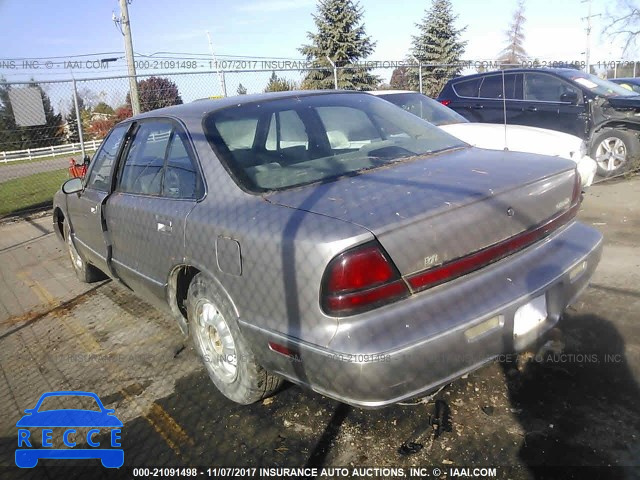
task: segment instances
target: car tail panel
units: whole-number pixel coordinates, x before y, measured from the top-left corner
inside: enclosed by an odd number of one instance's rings
[[[469,255],[542,225],[570,208],[573,203],[576,174],[574,162],[537,155],[466,148],[456,151],[407,161],[393,166],[309,188],[269,195],[268,201],[336,218],[362,226],[372,232],[401,275],[406,277]]]

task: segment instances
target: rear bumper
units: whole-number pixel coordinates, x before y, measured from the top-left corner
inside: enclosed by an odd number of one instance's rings
[[[341,319],[337,333],[326,348],[312,345],[276,332],[262,330],[246,322],[240,323],[259,360],[267,368],[297,383],[304,384],[318,392],[346,403],[365,408],[378,408],[429,392],[504,354],[525,349],[543,337],[558,321],[565,308],[573,302],[586,287],[600,259],[602,247],[602,235],[594,229],[577,222],[573,222],[541,242],[479,271],[387,306],[363,314]],[[519,308],[541,295],[546,299],[547,317],[526,334],[514,337],[514,316]],[[291,359],[268,349],[268,342],[276,342],[298,352],[298,358]]]

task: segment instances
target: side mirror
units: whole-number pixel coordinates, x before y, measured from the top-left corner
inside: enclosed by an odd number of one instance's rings
[[[560,97],[560,101],[563,102],[569,103],[572,105],[576,105],[578,102],[578,94],[574,91],[568,91],[563,93],[562,93]]]
[[[63,183],[62,188],[62,192],[66,194],[71,194],[79,192],[83,190],[83,182],[81,178],[72,178]]]

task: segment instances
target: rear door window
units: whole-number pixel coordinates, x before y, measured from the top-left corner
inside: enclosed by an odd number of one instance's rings
[[[476,98],[478,97],[480,85],[482,81],[482,78],[474,78],[476,79],[465,80],[458,82],[454,83],[453,88],[457,95],[461,97],[469,97]]]
[[[521,99],[521,75],[513,74],[504,74],[504,86],[503,83],[503,76],[500,74],[485,77],[480,87],[480,92],[479,96],[483,98],[500,99],[504,98],[509,99]]]
[[[186,199],[195,199],[200,198],[202,190],[202,183],[199,176],[195,161],[188,147],[188,142],[183,132],[175,129],[170,142],[169,143],[162,189],[162,195],[168,197]]]

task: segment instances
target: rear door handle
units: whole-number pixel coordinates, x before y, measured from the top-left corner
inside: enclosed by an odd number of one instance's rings
[[[483,109],[484,107],[485,106],[481,104],[477,104],[470,107],[473,109]]]
[[[172,223],[173,222],[170,221],[166,222],[157,222],[157,231],[161,233],[171,233],[172,231]]]
[[[537,107],[528,107],[527,106],[526,111],[531,112],[537,112]]]

